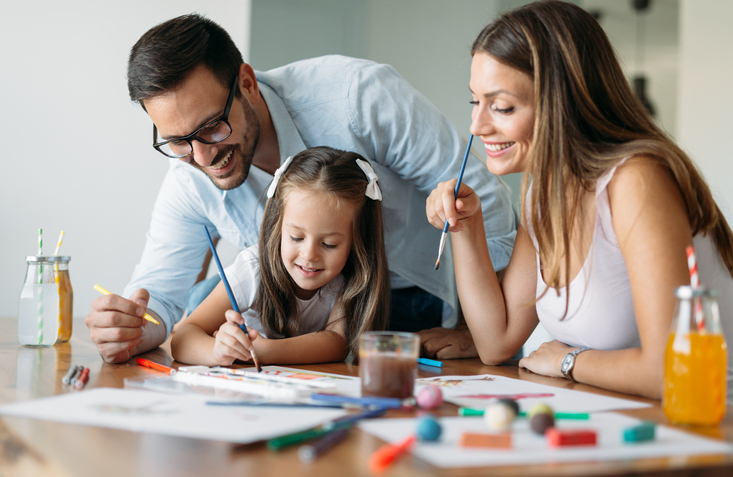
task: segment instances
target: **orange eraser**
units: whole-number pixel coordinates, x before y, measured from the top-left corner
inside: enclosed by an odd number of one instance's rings
[[[581,430],[560,430],[556,428],[551,428],[544,432],[550,447],[587,445],[596,445],[596,431],[587,429]]]
[[[464,432],[461,436],[460,445],[464,447],[496,448],[503,448],[508,449],[512,447],[512,434],[508,433],[497,434]]]

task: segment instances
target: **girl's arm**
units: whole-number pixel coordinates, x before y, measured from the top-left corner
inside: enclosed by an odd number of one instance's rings
[[[628,271],[641,348],[608,351],[591,350],[578,354],[572,376],[577,381],[620,392],[659,399],[662,391],[664,364],[664,351],[675,306],[674,288],[689,283],[689,273],[686,262],[685,247],[692,243],[691,228],[680,192],[671,175],[661,166],[647,158],[632,158],[617,169],[608,189],[614,228]],[[560,362],[570,349],[556,342],[544,344],[532,357],[521,360],[520,365],[542,374],[560,376]]]
[[[238,326],[237,322],[224,318],[227,310],[239,317],[240,321],[244,323],[242,315],[231,310],[231,304],[222,281],[220,282],[207,298],[181,323],[173,335],[171,341],[172,356],[177,361],[185,363],[212,366],[227,366],[232,364],[235,359],[250,360],[251,356],[248,350],[252,348],[252,342]],[[252,340],[257,336],[256,332],[252,331]],[[216,338],[212,335],[218,330]]]
[[[255,351],[259,360],[263,364],[305,364],[342,361],[348,356],[348,348],[344,328],[343,309],[339,306],[340,300],[337,300],[329,316],[329,320],[324,330],[284,339],[258,339],[253,342]]]
[[[509,265],[500,284],[493,267],[486,241],[480,200],[469,186],[462,184],[459,190],[458,199],[453,198],[456,180],[440,183],[427,200],[426,210],[429,221],[435,226],[442,229],[445,219],[449,217],[454,266],[459,297],[463,313],[481,359],[486,364],[498,364],[511,358],[523,345],[538,323],[534,302],[536,287],[536,259],[533,245],[525,230],[520,225]]]

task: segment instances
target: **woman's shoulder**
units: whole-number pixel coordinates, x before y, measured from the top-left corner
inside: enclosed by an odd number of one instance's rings
[[[610,201],[612,205],[632,204],[642,202],[647,202],[650,196],[658,198],[666,197],[670,199],[681,196],[679,189],[669,170],[658,160],[650,156],[638,155],[626,159],[615,167],[611,177],[608,177],[607,187]]]

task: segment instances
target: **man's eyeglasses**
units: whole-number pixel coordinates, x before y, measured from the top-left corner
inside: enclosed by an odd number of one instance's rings
[[[231,135],[232,129],[228,117],[236,90],[238,77],[239,76],[235,76],[227,101],[223,114],[219,117],[207,123],[189,135],[158,142],[158,133],[155,124],[153,126],[153,146],[156,150],[165,155],[172,158],[182,158],[190,155],[193,151],[192,140],[197,140],[202,143],[207,144],[214,144],[223,141]]]

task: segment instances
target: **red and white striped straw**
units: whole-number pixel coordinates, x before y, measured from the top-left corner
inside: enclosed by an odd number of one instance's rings
[[[693,245],[688,245],[686,249],[687,259],[691,285],[694,288],[698,288],[700,285],[696,260]]]
[[[694,289],[699,287],[700,285],[698,270],[693,245],[687,245],[686,250],[691,286]],[[702,307],[702,303],[700,298],[696,298],[694,309],[695,315],[695,319],[699,333],[705,329],[705,322]]]

